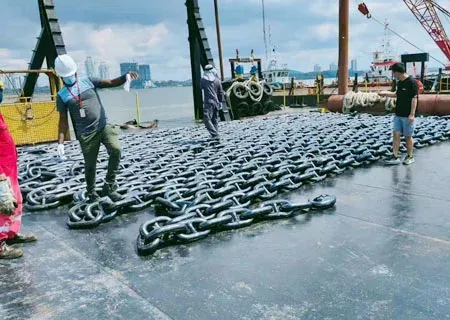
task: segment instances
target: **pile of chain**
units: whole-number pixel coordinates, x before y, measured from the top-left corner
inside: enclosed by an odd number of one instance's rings
[[[196,241],[205,238],[212,232],[242,228],[263,220],[270,220],[291,218],[298,214],[304,214],[311,210],[324,210],[335,206],[336,198],[330,195],[322,195],[304,203],[292,203],[287,200],[264,201],[259,206],[249,207],[260,199],[276,197],[277,188],[272,189],[263,187],[246,193],[230,188],[230,194],[226,196],[207,199],[197,198],[202,203],[198,204],[196,200],[173,203],[158,197],[156,201],[160,207],[162,215],[143,224],[140,228],[137,240],[137,250],[140,255],[149,255],[162,248],[173,244]]]
[[[332,207],[336,200],[333,196],[321,196],[304,203],[293,203],[279,199],[283,193],[295,190],[306,184],[322,181],[330,176],[341,174],[346,170],[373,163],[390,154],[392,140],[391,117],[378,117],[363,115],[314,114],[276,117],[221,124],[220,131],[222,137],[220,141],[208,139],[206,131],[203,127],[158,130],[139,134],[122,135],[123,152],[120,173],[118,177],[119,192],[125,196],[124,200],[114,203],[106,198],[99,203],[86,204],[83,160],[77,142],[69,143],[66,148],[68,160],[60,162],[55,154],[55,145],[19,148],[20,182],[26,201],[26,208],[30,211],[53,209],[66,204],[71,204],[67,225],[71,228],[92,228],[109,221],[121,214],[141,210],[153,206],[159,217],[141,226],[137,242],[139,253],[146,254],[175,241],[192,241],[203,237],[215,230],[241,227],[261,219],[287,217],[313,209],[320,209]],[[416,120],[415,148],[421,148],[447,139],[450,135],[450,123],[447,118],[429,117]],[[97,186],[100,193],[107,166],[107,151],[102,147],[99,157]],[[401,150],[407,151],[403,142]]]

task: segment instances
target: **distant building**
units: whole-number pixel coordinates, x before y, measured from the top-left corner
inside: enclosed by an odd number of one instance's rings
[[[357,72],[358,71],[357,66],[357,61],[358,60],[355,59],[351,60],[351,66],[350,70],[353,72]]]
[[[150,65],[146,64],[144,65],[139,65],[139,81],[141,88],[147,88],[152,86],[151,75],[151,70]]]
[[[139,68],[138,63],[132,62],[133,63],[128,63],[129,62],[125,63],[121,63],[120,66],[120,71],[122,75],[128,73],[128,72],[132,72],[139,73]]]
[[[314,64],[314,72],[321,72],[322,69],[320,65],[316,64],[315,66]]]
[[[143,81],[150,81],[151,79],[151,70],[150,65],[139,65],[139,78]]]
[[[120,72],[122,75],[128,73],[128,72],[132,72],[139,73],[139,67],[138,63],[134,62],[129,62],[125,63],[121,63],[120,66]],[[134,80],[133,82],[132,80],[131,87],[134,88],[142,88],[142,83],[138,80],[139,81]]]
[[[110,77],[110,73],[108,65],[107,66],[106,62],[102,61],[99,65],[99,77],[102,79],[109,79]]]
[[[131,86],[133,88],[148,88],[153,86],[151,74],[151,69],[150,65],[146,64],[139,65],[138,63],[134,62],[129,62],[127,63],[122,63],[120,64],[120,68],[121,74],[125,74],[129,72],[135,72],[139,74],[139,79],[137,80],[133,80]]]
[[[98,75],[96,65],[92,57],[88,56],[85,61],[85,67],[86,75],[89,77],[98,77]]]
[[[334,63],[331,63],[329,67],[329,70],[332,71],[336,71],[338,70],[338,66]]]

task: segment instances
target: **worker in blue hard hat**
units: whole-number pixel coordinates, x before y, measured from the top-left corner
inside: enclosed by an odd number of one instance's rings
[[[236,79],[242,79],[244,76],[244,67],[242,65],[238,64],[237,65],[235,69],[235,75]]]
[[[59,55],[55,61],[55,71],[63,79],[64,86],[57,94],[57,109],[60,113],[59,126],[59,142],[57,150],[60,157],[64,157],[64,145],[65,135],[68,130],[68,120],[67,115],[69,111],[74,124],[76,133],[85,161],[85,173],[89,203],[99,201],[100,197],[95,190],[96,172],[96,166],[100,145],[104,145],[108,151],[109,159],[107,174],[102,193],[108,196],[114,201],[120,201],[123,197],[117,191],[116,176],[119,169],[121,153],[121,148],[119,140],[119,128],[108,124],[105,110],[99,95],[96,89],[117,87],[138,78],[137,73],[131,72],[118,78],[110,80],[94,78],[82,78],[77,76],[77,67],[73,59],[67,55]]]
[[[219,112],[221,105],[224,100],[224,94],[221,82],[217,75],[217,73],[212,65],[209,64],[204,67],[204,74],[201,80],[201,88],[203,89],[204,97],[204,105],[203,110],[204,122],[207,129],[213,138],[218,139],[219,137],[218,126],[219,116]]]
[[[257,76],[258,71],[258,67],[255,65],[254,64],[251,68],[250,72],[251,78],[250,76],[250,81],[257,82],[259,81],[258,74]]]

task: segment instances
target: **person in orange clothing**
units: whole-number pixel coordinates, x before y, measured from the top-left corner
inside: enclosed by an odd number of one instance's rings
[[[22,207],[22,197],[18,181],[17,151],[13,139],[1,114],[0,115],[0,259],[13,259],[21,257],[23,253],[22,249],[13,247],[14,244],[32,242],[37,240],[35,236],[26,236],[19,233],[21,227]]]

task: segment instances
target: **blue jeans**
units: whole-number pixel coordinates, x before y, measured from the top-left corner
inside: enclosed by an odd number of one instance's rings
[[[395,114],[393,121],[393,130],[399,132],[405,136],[406,137],[412,137],[414,132],[414,122],[413,124],[409,123],[408,118],[409,117],[400,117],[396,115]]]

